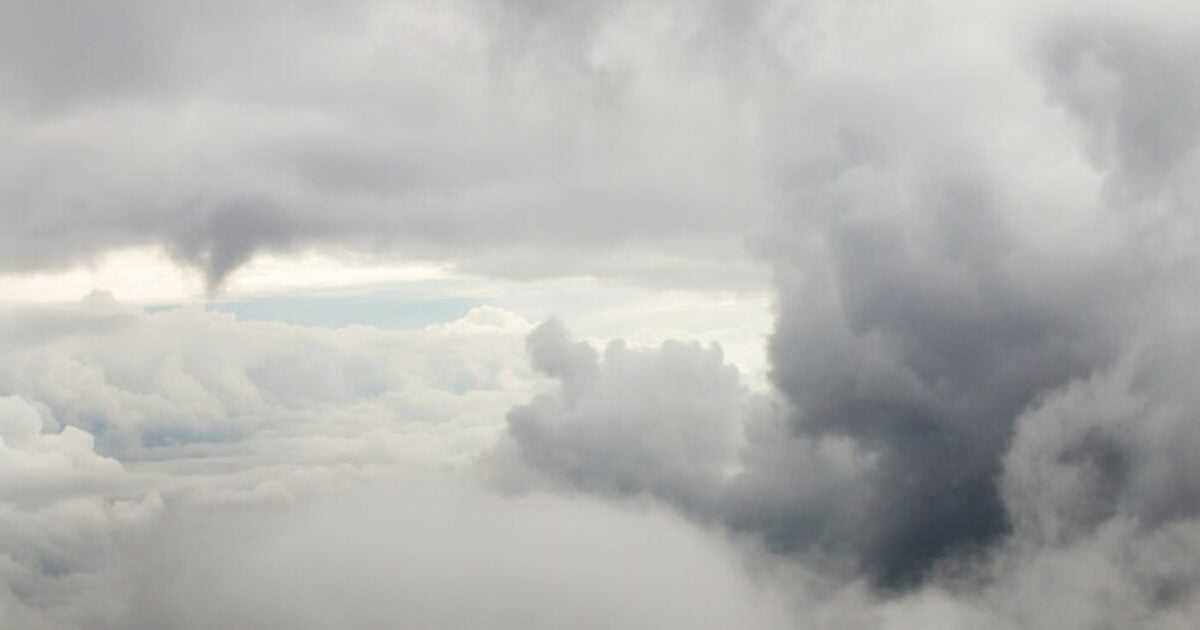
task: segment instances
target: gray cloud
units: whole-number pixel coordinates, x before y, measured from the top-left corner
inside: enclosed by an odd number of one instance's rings
[[[752,582],[742,570],[735,547],[662,510],[628,510],[598,502],[540,496],[507,500],[461,484],[401,479],[289,509],[189,519],[163,529],[154,543],[160,551],[135,572],[134,585],[144,604],[110,627],[156,628],[165,625],[182,629],[218,626],[273,628],[392,628],[398,625],[507,628],[642,628],[648,623],[662,627],[723,628],[734,626],[790,628],[790,609],[785,595]]]
[[[1158,142],[1133,129],[1145,122],[1186,130],[1192,110],[1144,112],[1146,83],[1170,76],[1169,65],[1187,59],[1147,37],[1119,37],[1128,50],[1104,48],[1122,61],[1106,61],[1134,77],[1106,100],[1121,110],[1112,133],[1085,112],[1071,110],[1103,134],[1114,134],[1122,166],[1080,185],[1065,200],[1060,191],[1022,183],[1039,179],[1030,161],[1079,153],[1070,134],[1050,132],[1055,110],[1031,98],[1040,90],[1071,95],[1072,85],[1059,74],[1023,76],[1019,65],[971,49],[963,53],[979,74],[989,73],[1013,93],[995,97],[1014,103],[998,111],[984,102],[990,89],[954,72],[933,80],[932,92],[859,102],[840,121],[839,160],[831,166],[824,152],[802,161],[800,170],[817,176],[784,180],[804,203],[783,209],[782,220],[794,229],[774,234],[781,308],[771,350],[776,385],[794,406],[793,426],[799,435],[845,437],[871,454],[874,467],[865,479],[871,499],[858,515],[867,526],[849,544],[883,585],[910,584],[947,558],[1001,541],[1011,532],[1010,514],[998,485],[1018,416],[1047,396],[1114,363],[1155,313],[1182,288],[1169,266],[1191,263],[1191,253],[1171,259],[1142,251],[1147,234],[1143,216],[1111,187],[1121,181],[1149,182],[1136,168],[1163,174],[1154,193],[1179,192],[1170,170],[1135,156],[1146,150],[1173,162],[1188,154],[1195,141],[1173,134],[1181,144],[1161,147],[1132,144]],[[1071,455],[1103,476],[1125,474],[1127,449],[1098,430]],[[882,88],[866,63],[868,84],[848,79],[817,99],[837,101]],[[919,46],[886,63],[901,73],[929,67]],[[1161,221],[1149,233],[1182,220],[1187,203],[1177,198],[1157,208]],[[1076,31],[1096,28],[1088,19],[1059,24],[1051,38],[1070,48]],[[1049,65],[1054,68],[1060,48],[1051,47]],[[925,106],[936,108],[942,118],[929,118]]]
[[[206,273],[210,290],[256,253],[322,246],[449,262],[474,271],[512,277],[581,274],[680,284],[735,284],[763,276],[742,252],[741,227],[768,208],[754,168],[754,152],[739,130],[723,125],[740,105],[715,78],[698,72],[676,78],[656,72],[656,51],[625,46],[620,31],[628,27],[683,54],[692,29],[690,22],[666,23],[674,7],[650,12],[651,21],[620,7],[580,2],[576,11],[534,3],[374,3],[338,9],[288,3],[50,3],[5,3],[3,88],[14,95],[0,111],[0,128],[8,139],[0,156],[6,175],[0,181],[5,230],[0,266],[11,270],[61,268],[120,246],[157,244]],[[685,84],[695,91],[695,104],[684,112],[673,106],[674,91]]]
[[[1196,435],[1189,409],[1194,408],[1194,375],[1182,368],[1194,351],[1196,331],[1185,315],[1195,303],[1186,302],[1172,315],[1128,339],[1128,346],[1107,366],[1047,392],[1003,424],[1012,437],[1000,448],[988,500],[999,501],[1005,533],[965,548],[957,519],[931,531],[952,541],[924,561],[919,574],[893,583],[874,544],[877,536],[911,534],[910,493],[889,502],[890,481],[880,474],[919,466],[853,433],[797,431],[794,416],[782,412],[762,394],[689,377],[721,366],[733,385],[737,371],[699,348],[664,361],[685,346],[669,343],[657,348],[632,351],[617,343],[600,356],[586,344],[570,340],[559,322],[551,321],[532,332],[528,344],[532,361],[558,381],[546,392],[510,412],[508,433],[483,463],[491,481],[505,488],[543,488],[623,499],[633,506],[655,499],[677,507],[701,523],[742,534],[790,568],[822,572],[824,581],[759,570],[761,578],[794,590],[805,603],[791,614],[810,627],[981,627],[988,628],[1129,626],[1159,628],[1186,628],[1200,601],[1200,573],[1195,572],[1198,492],[1192,456]],[[926,471],[946,471],[938,464],[928,464],[907,479],[955,493],[963,503],[982,500]],[[735,448],[695,448],[736,427],[744,431]],[[637,396],[649,383],[660,386],[656,396]],[[658,365],[657,377],[646,376],[645,365]],[[714,418],[706,412],[713,407],[726,410]]]
[[[759,535],[773,548],[793,554],[838,558],[865,571],[878,586],[913,588],[970,559],[1041,541],[1022,524],[1047,519],[1080,540],[1127,517],[1154,527],[1196,514],[1188,470],[1162,441],[1150,447],[1090,413],[1052,403],[1123,362],[1190,290],[1197,248],[1192,216],[1195,133],[1190,78],[1170,79],[1193,60],[1185,33],[1195,33],[1191,11],[1172,16],[1126,8],[1139,19],[1128,27],[1089,13],[1053,14],[1017,7],[1009,12],[941,12],[924,24],[920,10],[877,19],[848,6],[831,10],[851,23],[819,58],[802,55],[769,113],[769,127],[787,131],[772,139],[782,200],[760,249],[775,264],[780,314],[770,344],[774,383],[786,402],[785,418],[751,425],[739,475],[714,487],[724,522]],[[521,408],[510,417],[510,437],[525,441],[533,463],[580,455],[573,439],[549,445],[523,433]],[[1154,392],[1147,377],[1128,395],[1152,404],[1127,411],[1144,422],[1185,389]],[[650,426],[686,421],[687,414],[667,420],[641,409],[625,414]],[[1158,430],[1189,444],[1184,422],[1166,422]],[[1151,538],[1135,528],[1113,536],[1134,547]],[[568,424],[571,410],[558,410],[542,424]],[[1065,422],[1074,427],[1062,436],[1042,427]],[[1184,324],[1167,336],[1175,342],[1191,337]],[[1156,364],[1163,345],[1140,358]],[[622,472],[592,471],[602,481]],[[636,489],[678,497],[660,487]],[[594,393],[622,400],[622,392]]]
[[[508,431],[487,466],[497,482],[509,486],[547,481],[608,495],[651,494],[665,497],[700,513],[712,508],[712,490],[732,473],[741,440],[739,433],[743,422],[770,412],[768,400],[755,398],[739,380],[738,369],[725,364],[719,348],[668,342],[653,350],[632,350],[620,342],[611,342],[600,356],[585,342],[572,341],[559,320],[549,320],[530,333],[527,343],[533,366],[558,381],[556,389],[508,412]]]
[[[1200,56],[1190,32],[1192,16],[1120,12],[1122,17],[1086,13],[1062,18],[1047,29],[1041,45],[1042,69],[1051,91],[1084,127],[1091,158],[1120,181],[1113,183],[1136,192],[1149,193],[1180,174],[1179,170],[1193,152],[1200,133],[1200,120],[1195,106],[1200,96],[1200,84],[1188,69]]]

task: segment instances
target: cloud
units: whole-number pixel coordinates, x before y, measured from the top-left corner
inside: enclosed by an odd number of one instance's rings
[[[131,576],[145,543],[178,519],[187,525],[209,511],[278,510],[398,469],[453,470],[473,460],[475,452],[494,441],[502,411],[526,394],[532,378],[520,360],[521,339],[530,326],[521,318],[499,309],[479,307],[457,321],[405,332],[356,327],[325,329],[239,321],[228,315],[187,307],[150,314],[121,304],[98,292],[76,306],[7,307],[0,314],[0,342],[5,358],[0,380],[0,625],[27,628],[133,627],[120,623],[152,585],[139,583]]]
[[[744,571],[737,548],[662,510],[629,510],[597,502],[547,497],[505,498],[450,475],[390,474],[365,484],[345,480],[321,491],[307,478],[302,495],[259,493],[244,500],[196,501],[219,484],[221,464],[208,465],[206,476],[164,469],[127,472],[116,461],[93,453],[87,433],[69,426],[60,434],[37,434],[32,406],[18,399],[0,399],[4,429],[0,466],[23,483],[0,494],[0,623],[30,629],[203,627],[322,628],[332,625],[379,628],[411,623],[450,627],[553,628],[577,622],[585,627],[634,628],[649,622],[699,628],[746,624],[763,628],[789,627],[789,606],[783,594],[752,581]],[[30,454],[41,454],[44,463],[29,462]]]
[[[1200,121],[1194,106],[1200,97],[1200,84],[1184,68],[1199,54],[1189,33],[1197,18],[1194,7],[1176,3],[1170,12],[1139,11],[1121,6],[1115,15],[1080,9],[1063,17],[1045,29],[1041,44],[1041,69],[1051,92],[1082,125],[1090,158],[1112,175],[1114,187],[1145,193],[1180,175],[1184,164],[1195,160],[1194,149],[1200,136]]]
[[[112,576],[107,567],[121,558],[113,542],[123,532],[152,517],[162,505],[157,495],[140,489],[118,460],[95,453],[93,435],[72,425],[46,432],[46,424],[54,425],[44,407],[18,396],[1,396],[0,401],[0,512],[0,621],[5,626],[33,628],[66,628],[69,619],[83,620],[92,615],[104,615],[113,602],[106,600],[106,582]]]
[[[1020,417],[1012,446],[1006,457],[1004,488],[1016,523],[1024,534],[1048,544],[1068,544],[1113,520],[1126,519],[1151,532],[1173,522],[1193,520],[1200,509],[1200,486],[1188,453],[1200,438],[1190,412],[1195,403],[1195,377],[1185,367],[1198,342],[1197,329],[1180,310],[1156,321],[1155,330],[1138,339],[1124,356],[1114,364],[1055,393]]]
[[[120,305],[96,293],[80,307],[26,307],[0,314],[0,346],[6,347],[6,364],[0,368],[0,392],[21,396],[40,405],[55,422],[95,434],[100,450],[125,460],[151,457],[162,448],[239,448],[255,436],[277,432],[304,436],[313,432],[338,440],[366,431],[421,431],[438,425],[459,427],[465,440],[487,440],[487,426],[524,392],[530,375],[520,359],[521,338],[529,326],[518,316],[488,307],[477,308],[457,322],[409,331],[387,331],[364,327],[326,329],[238,321],[234,317],[190,306],[152,314]]]
[[[0,500],[18,504],[31,503],[35,505],[48,499],[67,497],[90,487],[108,485],[123,472],[119,463],[113,459],[98,456],[93,449],[93,435],[70,425],[55,433],[43,433],[43,421],[38,409],[22,398],[14,396],[0,397],[0,449],[4,450],[0,463],[4,481],[0,482]]]
[[[703,512],[715,499],[712,489],[733,473],[743,423],[770,410],[769,400],[753,395],[740,380],[737,368],[726,364],[719,347],[668,341],[656,348],[635,350],[616,340],[608,345],[601,356],[587,342],[573,341],[560,321],[553,318],[531,331],[526,342],[533,366],[557,381],[555,388],[508,412],[508,430],[488,465],[497,482],[509,486],[548,481],[608,495],[652,494]]]
[[[399,625],[510,628],[642,628],[648,623],[665,627],[726,628],[732,625],[766,628],[790,627],[786,597],[748,579],[732,546],[661,510],[629,510],[594,501],[548,497],[504,498],[458,482],[400,479],[284,511],[266,511],[182,520],[160,533],[135,578],[139,606],[113,627],[152,628],[167,625],[181,629],[220,626],[272,628],[323,628],[334,626],[389,628]]]
[[[722,522],[761,537],[773,548],[802,557],[829,557],[885,589],[919,589],[953,571],[1021,557],[1037,565],[1048,536],[1078,540],[1077,562],[1098,561],[1123,544],[1151,554],[1161,528],[1181,527],[1196,515],[1188,468],[1167,444],[1192,442],[1185,421],[1170,421],[1180,390],[1141,390],[1159,377],[1141,376],[1135,386],[1095,385],[1129,362],[1155,367],[1170,347],[1194,336],[1186,322],[1157,329],[1190,293],[1197,248],[1191,207],[1196,191],[1186,174],[1195,157],[1190,82],[1170,80],[1191,57],[1184,33],[1194,31],[1194,12],[1162,13],[1125,6],[1137,18],[1129,27],[1088,12],[1054,12],[1018,5],[1011,9],[956,11],[945,5],[875,15],[841,5],[828,9],[841,30],[816,54],[800,49],[767,115],[781,201],[758,244],[775,269],[780,310],[769,351],[784,418],[748,423],[739,474],[714,486]],[[573,481],[578,460],[595,425],[569,404],[554,408],[536,401],[511,413],[509,437],[531,444],[526,460]],[[690,414],[658,410],[623,389],[592,388],[596,408],[623,410],[609,426],[641,426],[645,439],[627,434],[609,448],[607,479],[653,479],[621,456],[655,448],[659,426],[685,426]],[[1118,571],[1118,585],[1150,620],[1162,612],[1143,592],[1146,577]],[[660,376],[671,400],[708,394],[711,384],[680,392]],[[1159,439],[1129,428],[1133,418],[1160,431]],[[626,484],[677,501],[677,491]],[[562,393],[587,381],[563,374]],[[555,427],[552,442],[529,427]],[[1102,530],[1113,539],[1098,543],[1087,532]],[[1155,334],[1172,341],[1143,346]],[[1151,530],[1122,527],[1127,518]]]
[[[1199,337],[1190,316],[1195,300],[1186,300],[1128,339],[1128,345],[1109,365],[1050,390],[1016,414],[993,481],[1006,531],[985,543],[929,558],[919,577],[898,584],[887,580],[867,543],[893,527],[906,534],[954,535],[958,520],[925,533],[905,528],[907,495],[889,502],[890,483],[880,473],[905,464],[852,434],[797,431],[792,414],[738,384],[736,368],[725,364],[715,350],[669,342],[658,347],[631,351],[616,341],[601,355],[585,343],[571,340],[560,321],[550,320],[532,331],[527,342],[531,362],[555,378],[546,391],[509,412],[507,433],[482,463],[490,481],[506,491],[540,489],[614,499],[625,505],[668,504],[712,531],[744,541],[741,553],[762,563],[751,569],[758,579],[795,594],[790,618],[811,627],[1050,627],[1095,627],[1111,622],[1134,627],[1185,628],[1200,605],[1200,573],[1194,569],[1200,538],[1197,516],[1200,494],[1192,456],[1198,435],[1189,410],[1195,408],[1195,376],[1187,368]],[[907,479],[940,487],[948,480],[911,475]]]
[[[839,77],[813,98],[799,93],[797,107],[821,112],[820,124],[793,133],[826,149],[797,157],[799,176],[783,180],[797,201],[782,208],[768,245],[776,263],[781,314],[770,347],[776,385],[793,407],[791,425],[802,436],[846,438],[872,457],[859,533],[848,544],[883,585],[913,584],[943,560],[1003,542],[1011,533],[1010,511],[998,484],[1019,417],[1041,401],[1115,363],[1165,304],[1185,286],[1172,268],[1193,263],[1194,240],[1162,256],[1145,252],[1145,238],[1162,238],[1170,225],[1189,222],[1182,199],[1158,204],[1156,219],[1147,219],[1110,187],[1133,176],[1124,169],[1105,171],[1058,119],[1062,112],[1037,95],[1062,91],[1059,75],[1029,74],[1019,55],[998,56],[990,46],[962,47],[955,59],[934,57],[949,42],[916,43],[918,28],[882,40],[894,56],[855,58],[855,74]],[[1104,48],[1118,66],[1142,57],[1163,64],[1164,52],[1148,38],[1121,39],[1129,49]],[[1022,56],[1020,30],[1010,34],[981,14],[951,18],[965,30],[1003,38]],[[1051,160],[1092,170],[1090,175],[1065,177],[1049,187],[1041,164]],[[1058,34],[1093,30],[1089,18],[1073,18],[1050,29]],[[861,54],[853,36],[836,44],[848,54]],[[1115,102],[1130,117],[1142,117],[1135,102]],[[1188,113],[1181,110],[1166,117],[1186,129]],[[1169,175],[1157,185],[1186,196]],[[1163,173],[1164,168],[1130,157],[1130,161]],[[846,113],[834,113],[829,104],[851,104]],[[1185,149],[1163,149],[1155,154],[1185,155]],[[910,77],[920,86],[900,89]],[[860,100],[873,91],[887,97]],[[1031,55],[1055,55],[1037,47]],[[1165,74],[1146,68],[1146,78]]]
[[[6,175],[0,182],[6,224],[0,266],[9,270],[52,269],[91,259],[111,248],[157,244],[206,274],[210,291],[256,254],[322,247],[438,261],[499,277],[594,275],[670,284],[735,286],[763,276],[742,251],[740,225],[767,210],[747,147],[734,129],[712,133],[737,103],[704,74],[676,78],[654,70],[656,52],[641,45],[651,36],[683,53],[693,27],[669,6],[645,16],[629,7],[582,3],[577,10],[549,9],[538,3],[372,3],[338,9],[264,1],[252,3],[119,4],[7,3],[2,11],[5,92],[15,94],[0,111],[0,128],[10,140],[0,155]],[[671,106],[675,88],[687,84],[696,105],[683,111]],[[638,46],[627,47],[626,28],[636,35]]]

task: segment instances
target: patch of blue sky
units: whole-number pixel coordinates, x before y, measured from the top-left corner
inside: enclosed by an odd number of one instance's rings
[[[403,329],[418,328],[459,318],[481,303],[477,300],[465,297],[415,297],[404,295],[372,294],[348,296],[286,296],[238,300],[215,303],[210,307],[220,312],[232,314],[240,320],[253,321],[274,321],[307,326],[335,328],[353,325],[361,325],[389,329]]]

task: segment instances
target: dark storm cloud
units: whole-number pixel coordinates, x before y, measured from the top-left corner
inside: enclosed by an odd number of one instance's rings
[[[352,247],[385,255],[440,260],[490,274],[517,277],[582,274],[690,284],[729,284],[760,276],[742,252],[742,226],[765,210],[751,146],[725,124],[739,100],[710,74],[661,75],[658,66],[685,58],[697,20],[671,21],[675,6],[647,12],[620,4],[515,2],[369,3],[347,8],[267,1],[246,3],[6,2],[0,9],[0,86],[6,94],[0,113],[1,152],[0,206],[4,223],[0,266],[9,270],[48,269],[77,263],[119,246],[159,245],[205,273],[211,290],[255,253],[307,246]],[[693,106],[679,112],[673,94],[684,85],[693,92]],[[640,45],[653,38],[662,50]]]
[[[1180,321],[1163,334],[1161,318],[1194,294],[1197,114],[1195,80],[1194,13],[1125,10],[1127,21],[1085,12],[940,12],[926,25],[919,10],[878,19],[845,6],[833,11],[847,26],[825,57],[803,57],[767,111],[780,193],[779,210],[759,245],[775,266],[780,312],[770,347],[774,383],[787,404],[781,418],[749,422],[738,471],[712,488],[707,506],[735,528],[755,533],[773,549],[803,556],[835,557],[859,567],[879,586],[911,588],[968,558],[1042,544],[1025,523],[1054,521],[1077,546],[1103,530],[1137,548],[1146,532],[1111,534],[1128,518],[1153,531],[1197,514],[1191,471],[1165,434],[1189,444],[1186,404],[1178,399],[1187,384],[1161,389],[1163,340],[1148,349],[1141,340],[1158,335],[1183,344],[1195,325]],[[1132,362],[1140,377],[1124,384],[1126,396],[1142,402],[1110,424],[1086,395],[1069,394]],[[538,442],[524,432],[524,410],[515,410],[508,435],[530,451],[524,460],[552,474],[565,475],[546,463],[582,456],[578,441]],[[573,414],[562,409],[538,421],[563,433]],[[590,470],[597,478],[576,486],[602,485],[633,470]],[[628,492],[649,492],[689,506],[675,491],[633,484]],[[636,442],[611,448],[624,454],[645,447]],[[642,419],[647,428],[666,421],[659,414]],[[1187,577],[1183,592],[1194,593],[1195,581]]]
[[[215,290],[222,279],[239,266],[248,261],[257,251],[269,248],[284,249],[298,236],[294,233],[300,226],[293,222],[268,200],[241,199],[223,202],[213,207],[204,207],[201,203],[191,207],[183,225],[177,229],[170,250],[181,259],[190,261],[204,272],[210,292]]]
[[[1051,45],[1041,50],[1051,71],[1034,78],[1086,125],[1091,140],[1101,139],[1116,165],[1097,164],[1106,192],[1092,205],[1053,208],[1053,203],[1021,182],[1029,173],[1010,149],[1025,121],[980,108],[956,109],[976,102],[975,87],[959,80],[940,86],[939,101],[961,125],[948,128],[929,119],[905,120],[906,97],[862,105],[843,123],[850,131],[866,125],[874,147],[848,151],[831,182],[804,180],[793,183],[812,204],[784,211],[817,236],[811,254],[779,265],[781,311],[771,349],[776,385],[795,407],[793,425],[798,435],[845,436],[872,454],[875,466],[866,479],[872,499],[860,516],[870,526],[851,544],[884,584],[904,584],[928,571],[940,557],[999,541],[1012,527],[998,484],[1018,417],[1045,397],[1114,363],[1130,346],[1144,325],[1185,287],[1171,268],[1193,263],[1194,241],[1176,255],[1143,251],[1145,243],[1186,220],[1193,198],[1182,186],[1176,168],[1195,154],[1193,91],[1186,77],[1174,84],[1175,69],[1193,62],[1186,46],[1077,17],[1051,28]],[[1061,458],[1094,471],[1101,487],[1118,485],[1136,467],[1124,442],[1096,429]],[[1091,39],[1079,40],[1078,32],[1093,33],[1103,44],[1099,71],[1115,79],[1112,93],[1077,100],[1073,61],[1088,54]],[[1159,200],[1151,217],[1118,190],[1130,182]],[[1052,135],[1041,144],[1021,145],[1028,159],[1059,150]],[[888,147],[890,122],[917,124],[902,132],[904,145]],[[1073,228],[1047,245],[1046,236],[1061,228],[1061,221]],[[795,240],[777,240],[778,250],[796,249]],[[1095,114],[1082,104],[1111,109],[1111,114]],[[1081,187],[1073,204],[1089,197]]]

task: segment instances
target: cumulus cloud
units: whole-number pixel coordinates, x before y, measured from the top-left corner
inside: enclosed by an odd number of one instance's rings
[[[588,343],[572,340],[556,319],[531,331],[527,344],[531,362],[555,379],[547,390],[509,412],[507,433],[483,462],[491,481],[504,489],[542,489],[620,499],[627,506],[672,505],[697,522],[748,541],[749,558],[774,558],[753,571],[762,579],[794,594],[790,616],[810,627],[1103,627],[1107,624],[1153,628],[1187,628],[1200,605],[1200,572],[1196,572],[1198,487],[1193,454],[1196,445],[1194,375],[1186,367],[1197,348],[1192,299],[1130,335],[1123,350],[1102,368],[1049,389],[1003,423],[1012,436],[997,449],[993,487],[1006,531],[969,547],[944,548],[914,575],[894,582],[871,543],[882,531],[945,538],[940,544],[962,544],[954,521],[928,532],[909,529],[908,496],[888,497],[891,480],[879,478],[887,466],[902,466],[876,444],[847,433],[821,433],[796,426],[796,411],[738,384],[737,369],[724,363],[716,350],[675,343],[633,351],[614,341],[601,356]],[[948,480],[911,474],[906,479],[955,492],[961,489]],[[782,574],[768,567],[780,562],[790,569]]]
[[[459,426],[464,440],[475,430],[486,443],[486,427],[524,392],[530,376],[520,357],[521,340],[529,325],[516,315],[488,307],[477,308],[460,320],[422,329],[394,332],[364,327],[328,329],[239,321],[232,316],[191,306],[150,314],[120,305],[99,292],[77,307],[32,307],[13,309],[0,317],[0,336],[8,359],[0,371],[0,392],[21,396],[40,405],[54,422],[83,429],[95,435],[101,450],[126,460],[153,457],[156,450],[205,444],[215,447],[244,448],[246,438],[267,433],[320,433],[333,441],[373,430],[386,431],[445,425]]]
[[[881,14],[848,4],[827,7],[838,36],[820,43],[821,54],[798,49],[767,114],[781,200],[759,247],[775,268],[780,312],[770,346],[774,382],[783,400],[783,419],[748,424],[738,475],[716,484],[724,523],[760,535],[771,547],[794,554],[840,557],[882,587],[914,589],[947,573],[1020,557],[1038,567],[1054,540],[1076,540],[1069,562],[1105,562],[1116,546],[1151,555],[1163,527],[1189,530],[1195,514],[1190,468],[1170,445],[1191,443],[1184,384],[1162,389],[1172,370],[1160,366],[1171,345],[1186,344],[1195,326],[1179,320],[1164,329],[1163,315],[1187,308],[1195,269],[1193,108],[1191,82],[1175,69],[1195,62],[1186,35],[1196,27],[1194,10],[1162,13],[1124,5],[1130,21],[1116,21],[1087,9],[1056,11],[1024,6],[960,10],[942,4]],[[550,454],[530,446],[529,462],[573,461],[592,426],[564,407],[538,426],[574,425],[579,438],[560,441]],[[1116,569],[1115,583],[1145,624],[1161,621],[1147,576]],[[644,405],[624,417],[645,419],[646,440],[624,439],[623,453],[651,447],[658,426],[686,421],[687,414],[667,420]],[[536,444],[520,407],[510,415],[510,437]],[[1191,598],[1195,583],[1185,576],[1176,590]],[[1077,625],[1102,608],[1095,596]],[[1033,579],[1014,569],[999,582]],[[1103,531],[1112,538],[1100,543],[1088,533]],[[671,398],[689,396],[666,385]],[[576,382],[564,376],[564,393]]]
[[[454,470],[495,439],[503,410],[528,393],[531,375],[520,359],[521,340],[530,325],[511,313],[483,306],[452,322],[404,332],[355,327],[328,329],[241,322],[228,315],[189,307],[151,313],[125,306],[98,292],[75,306],[8,307],[0,315],[0,346],[6,350],[0,377],[0,622],[6,627],[48,628],[133,627],[119,623],[146,586],[131,578],[140,545],[176,519],[188,522],[208,512],[279,509],[396,469]]]
[[[793,594],[790,618],[809,627],[1102,627],[1108,624],[1154,628],[1186,628],[1200,603],[1200,574],[1194,569],[1199,535],[1194,464],[1194,377],[1183,366],[1194,353],[1196,333],[1182,310],[1155,324],[1153,333],[1139,334],[1111,365],[1052,390],[1011,419],[1011,445],[1003,447],[995,483],[1007,532],[987,543],[935,557],[919,576],[899,584],[884,579],[861,542],[903,522],[881,522],[880,452],[847,435],[823,436],[795,430],[793,417],[764,396],[737,385],[737,372],[711,350],[674,343],[632,351],[616,341],[601,355],[584,342],[571,340],[560,321],[549,321],[529,334],[530,361],[555,378],[549,389],[508,414],[508,433],[484,462],[485,470],[503,488],[545,489],[619,499],[632,508],[657,503],[673,506],[697,522],[749,540],[749,558],[776,558],[753,570],[760,579]],[[697,448],[696,442],[724,435],[725,449]],[[702,409],[729,407],[716,423]],[[658,387],[654,396],[637,395],[649,384]],[[651,364],[659,370],[653,379],[643,369]],[[722,378],[688,379],[706,372]],[[791,572],[769,569],[778,561]]]
[[[654,494],[703,511],[714,499],[711,490],[732,473],[741,443],[741,426],[755,416],[769,413],[769,400],[753,394],[740,382],[738,369],[725,363],[719,347],[668,341],[656,349],[630,349],[622,341],[612,341],[600,355],[586,342],[572,340],[560,320],[551,319],[532,331],[526,341],[532,365],[557,381],[555,388],[508,412],[508,430],[490,463],[497,482],[508,485],[545,481],[562,481],[574,487],[611,495]]]
[[[16,395],[0,397],[0,563],[0,623],[8,627],[61,628],[95,615],[104,616],[116,600],[92,593],[108,594],[104,584],[111,576],[106,565],[121,559],[113,543],[120,533],[153,516],[162,503],[154,492],[138,492],[133,480],[118,460],[95,453],[93,435],[73,426],[47,430],[52,421],[43,407]]]
[[[821,150],[794,156],[796,169],[781,180],[793,201],[783,207],[766,245],[778,268],[780,314],[770,346],[776,386],[793,406],[791,425],[800,436],[845,437],[872,456],[861,523],[868,525],[849,545],[884,585],[909,584],[946,558],[999,542],[1011,533],[1010,511],[998,484],[1020,415],[1047,398],[1113,364],[1178,292],[1186,290],[1178,270],[1194,264],[1194,240],[1151,253],[1145,245],[1189,224],[1190,185],[1163,167],[1125,156],[1106,166],[1062,120],[1063,115],[1082,117],[1089,135],[1114,136],[1112,153],[1135,153],[1130,126],[1149,116],[1135,95],[1170,72],[1158,64],[1181,63],[1188,57],[1165,52],[1175,45],[1132,34],[1086,13],[1048,18],[1039,38],[1024,38],[1025,20],[995,23],[987,10],[969,16],[947,12],[962,31],[987,34],[989,44],[960,47],[955,59],[936,57],[958,40],[917,42],[932,26],[886,35],[880,44],[894,55],[855,57],[855,75],[840,76],[816,96],[795,95],[795,106],[824,114],[811,129],[801,124],[796,136]],[[1073,49],[1078,31],[1116,42],[1095,61],[1122,78],[1118,94],[1099,99],[1121,113],[1094,118],[1079,109],[1064,75],[1037,68],[1062,68],[1063,47]],[[1176,162],[1191,152],[1188,144],[1149,150]],[[864,55],[853,35],[833,45],[848,55]],[[896,77],[912,77],[928,88],[902,91]],[[1149,190],[1149,180],[1130,168],[1149,168],[1162,175]],[[1190,112],[1181,111],[1167,117],[1186,131]],[[1083,451],[1108,449],[1110,441],[1100,437]],[[997,36],[1013,50],[998,55],[992,45]],[[1141,192],[1131,198],[1125,183],[1136,181]],[[861,99],[871,91],[888,93],[888,98]],[[1126,71],[1124,63],[1147,64]],[[852,103],[844,113],[831,107]]]

